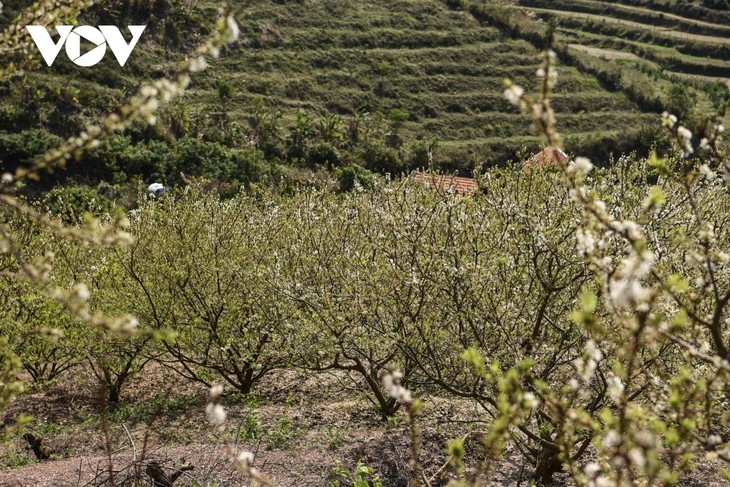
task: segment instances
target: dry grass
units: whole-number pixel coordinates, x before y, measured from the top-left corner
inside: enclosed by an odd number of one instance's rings
[[[545,13],[561,17],[576,18],[596,22],[604,22],[610,24],[616,24],[632,28],[639,29],[666,37],[715,44],[730,44],[730,39],[718,37],[676,31],[668,28],[653,26],[653,25],[598,15],[579,12],[570,12],[561,10],[538,8],[531,7],[530,10],[539,13]]]

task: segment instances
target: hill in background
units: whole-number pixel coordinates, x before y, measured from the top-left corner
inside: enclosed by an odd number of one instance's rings
[[[195,80],[186,97],[163,110],[157,129],[140,128],[112,138],[69,174],[92,185],[102,180],[121,184],[134,177],[180,183],[180,173],[227,181],[305,180],[308,172],[322,169],[340,174],[341,182],[366,177],[368,171],[396,173],[429,164],[428,152],[433,148],[438,168],[468,174],[475,167],[499,165],[540,148],[540,139],[532,134],[530,121],[501,97],[505,78],[533,87],[540,60],[540,40],[491,17],[491,2],[454,3],[435,0],[366,1],[280,0],[241,5],[237,17],[242,27],[242,38]],[[568,149],[606,163],[610,156],[633,150],[646,151],[657,138],[659,113],[670,89],[679,79],[674,72],[659,74],[646,68],[665,59],[676,72],[691,76],[722,76],[729,61],[721,10],[712,19],[675,19],[675,14],[659,13],[659,17],[686,27],[693,40],[655,32],[631,40],[610,32],[642,30],[632,24],[617,24],[614,18],[640,22],[658,2],[624,6],[590,0],[547,2],[528,0],[539,16],[560,18],[560,40],[571,47],[561,57],[558,88],[553,102]],[[122,104],[143,80],[164,76],[203,38],[215,12],[216,4],[125,3],[96,7],[85,15],[84,23],[148,23],[148,28],[126,67],[120,69],[110,56],[94,68],[78,68],[60,56],[56,63],[0,86],[0,158],[6,168],[26,161]],[[619,81],[600,64],[608,52],[621,52],[609,64],[622,60]],[[4,25],[23,4],[10,1],[3,20]],[[597,26],[588,15],[606,15]],[[661,80],[646,87],[645,79]],[[711,59],[698,57],[706,49]],[[704,82],[696,88],[709,93]],[[633,84],[622,81],[638,75]]]
[[[728,92],[726,83],[730,77],[730,8],[725,0],[713,0],[689,2],[671,2],[659,0],[625,0],[620,2],[595,0],[520,0],[520,4],[527,7],[543,20],[558,22],[558,40],[568,46],[573,56],[581,58],[586,65],[607,61],[623,69],[626,84],[643,85],[644,95],[661,99],[665,107],[687,118],[691,100],[683,99],[682,92],[696,92],[700,110],[705,112],[714,105],[718,105]]]

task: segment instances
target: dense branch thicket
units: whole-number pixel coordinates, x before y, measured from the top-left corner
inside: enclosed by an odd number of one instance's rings
[[[224,423],[221,382],[248,394],[276,368],[295,368],[313,374],[339,369],[386,419],[403,408],[411,421],[413,470],[419,473],[417,417],[428,394],[471,400],[492,418],[483,435],[486,454],[478,470],[463,472],[463,439],[450,442],[451,486],[486,485],[495,461],[507,447],[521,452],[538,482],[547,483],[562,470],[578,484],[591,486],[672,485],[693,472],[697,458],[715,460],[730,481],[729,404],[730,206],[730,162],[720,153],[721,117],[701,120],[693,132],[677,116],[666,113],[663,120],[679,149],[667,157],[622,158],[610,168],[596,169],[585,157],[541,170],[495,169],[480,178],[478,194],[462,196],[405,179],[385,181],[376,177],[366,189],[354,177],[350,193],[308,189],[285,194],[255,186],[228,199],[203,183],[141,201],[135,212],[71,226],[25,203],[16,193],[19,182],[96,147],[100,135],[111,135],[136,122],[154,123],[158,99],[167,100],[184,89],[204,58],[185,62],[177,79],[144,86],[128,107],[24,169],[3,175],[0,185],[0,326],[0,409],[20,391],[15,370],[22,366],[36,382],[52,380],[74,367],[84,368],[104,385],[111,404],[123,400],[126,381],[154,360],[190,379],[212,387],[206,416],[214,426]],[[558,78],[551,37],[539,75],[539,98],[532,98],[518,85],[508,85],[506,98],[534,117],[534,126],[554,151],[562,144],[549,96]],[[221,16],[216,33],[197,53],[215,53],[239,32],[231,17]],[[259,477],[249,453],[238,457],[237,466],[254,480]],[[413,475],[412,485],[422,485],[422,476]]]
[[[615,167],[592,173],[589,182],[618,220],[641,219],[655,255],[653,269],[673,275],[664,285],[678,293],[653,320],[669,320],[671,328],[626,330],[613,314],[632,305],[632,284],[618,276],[609,277],[609,287],[594,279],[581,254],[586,237],[576,247],[575,232],[586,223],[555,170],[493,170],[481,180],[481,192],[468,198],[442,192],[408,180],[377,183],[374,188],[341,194],[311,190],[284,197],[264,190],[223,200],[217,192],[195,187],[141,204],[130,222],[135,244],[121,249],[103,248],[91,252],[82,244],[66,243],[50,277],[70,287],[80,280],[90,283],[101,307],[138,316],[142,327],[167,331],[164,341],[107,339],[95,334],[68,334],[54,342],[54,360],[44,361],[57,367],[75,360],[105,377],[110,390],[152,358],[205,385],[222,381],[246,393],[275,368],[293,367],[313,372],[342,369],[386,417],[400,407],[380,381],[392,365],[402,370],[402,384],[417,392],[472,399],[499,423],[505,391],[502,375],[520,370],[516,384],[529,409],[510,424],[508,440],[536,465],[537,477],[546,481],[566,464],[577,470],[585,453],[599,447],[594,439],[620,432],[616,421],[632,424],[646,435],[644,446],[634,445],[621,455],[649,455],[642,462],[661,472],[667,458],[695,452],[727,434],[722,423],[726,400],[715,392],[724,369],[703,365],[702,354],[724,351],[727,265],[719,260],[710,275],[686,236],[697,233],[698,217],[713,224],[715,242],[729,242],[727,219],[728,196],[721,181],[697,185],[690,198],[666,176],[658,180],[667,199],[660,210],[647,212],[644,200],[658,176],[647,162],[624,157]],[[29,312],[4,317],[29,334],[39,325]],[[598,245],[617,262],[624,258],[620,240],[613,237]],[[29,365],[43,360],[43,337],[34,348],[21,348]],[[715,314],[718,328],[702,332],[691,324]],[[488,360],[484,374],[475,374],[462,354],[470,349],[469,362]],[[689,292],[692,281],[701,284],[710,301]],[[79,360],[78,348],[100,354],[96,359]],[[666,446],[657,442],[670,431],[679,438]],[[686,354],[685,344],[693,344],[699,356]],[[101,357],[115,357],[118,363],[100,364]],[[697,303],[684,309],[683,295]],[[693,406],[700,396],[709,409]],[[631,358],[623,358],[631,339]],[[660,338],[671,330],[673,340]],[[690,468],[684,462],[670,469]]]

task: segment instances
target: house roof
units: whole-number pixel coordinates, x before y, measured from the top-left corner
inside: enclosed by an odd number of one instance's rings
[[[534,167],[553,166],[561,165],[569,160],[568,156],[561,150],[553,147],[546,147],[546,148],[524,161],[523,160],[522,167],[523,171],[527,171]]]
[[[465,196],[473,194],[478,191],[478,185],[475,179],[460,177],[421,172],[416,172],[412,175],[416,181],[422,182],[428,186],[434,188],[443,189],[447,191],[452,191],[460,195]]]

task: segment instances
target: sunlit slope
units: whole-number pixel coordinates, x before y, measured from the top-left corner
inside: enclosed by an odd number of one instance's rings
[[[541,51],[525,40],[513,38],[485,22],[477,22],[471,14],[450,8],[439,0],[349,0],[261,1],[238,5],[237,18],[241,26],[241,40],[223,51],[219,60],[211,61],[209,70],[197,76],[176,113],[236,122],[248,129],[256,111],[281,112],[281,133],[284,138],[301,110],[315,121],[332,113],[342,117],[346,125],[356,116],[366,125],[371,122],[376,138],[388,137],[388,132],[396,132],[395,145],[405,150],[419,140],[430,145],[436,141],[436,163],[447,169],[468,173],[476,162],[484,167],[514,159],[522,149],[538,150],[542,142],[531,131],[531,122],[501,97],[506,77],[527,87],[535,86]],[[17,132],[38,127],[65,138],[123,104],[143,81],[169,74],[206,34],[206,27],[214,18],[217,4],[204,2],[191,7],[176,7],[151,24],[124,69],[119,67],[110,56],[94,68],[78,68],[60,55],[53,68],[42,67],[20,82],[6,86],[0,112],[1,130]],[[640,147],[644,127],[657,127],[657,112],[645,113],[623,92],[608,89],[594,77],[565,63],[559,67],[559,81],[553,104],[558,113],[559,127],[572,150],[604,158]],[[243,146],[251,135],[247,130],[234,143]],[[110,22],[112,18],[94,17],[88,22]],[[118,21],[127,24],[143,21],[134,17]],[[18,107],[29,108],[21,116]]]
[[[246,40],[228,53],[212,69],[208,86],[198,88],[190,100],[197,109],[218,105],[215,84],[219,79],[234,85],[232,99],[219,108],[244,118],[258,102],[275,107],[292,119],[298,108],[312,114],[334,113],[347,116],[359,111],[371,117],[386,117],[394,109],[404,110],[409,116],[400,133],[406,143],[418,140],[439,141],[439,159],[451,167],[468,167],[475,160],[498,164],[524,146],[537,149],[540,140],[532,135],[530,121],[511,107],[501,96],[505,77],[527,86],[534,86],[540,51],[527,42],[508,38],[497,29],[477,22],[468,13],[451,10],[436,0],[376,1],[361,2],[258,2],[241,12],[240,19]],[[604,90],[596,79],[569,66],[561,66],[559,89],[554,101],[562,130],[575,145],[595,144],[608,133],[655,122],[654,114],[643,114],[623,94]]]
[[[616,60],[615,51],[634,54],[636,58],[622,61],[644,71],[656,74],[663,79],[675,81],[679,79],[691,79],[697,82],[711,83],[730,79],[730,10],[715,10],[699,4],[683,9],[674,8],[667,2],[640,0],[613,2],[598,0],[522,0],[520,4],[530,7],[536,14],[545,19],[557,19],[562,40],[598,57]]]

